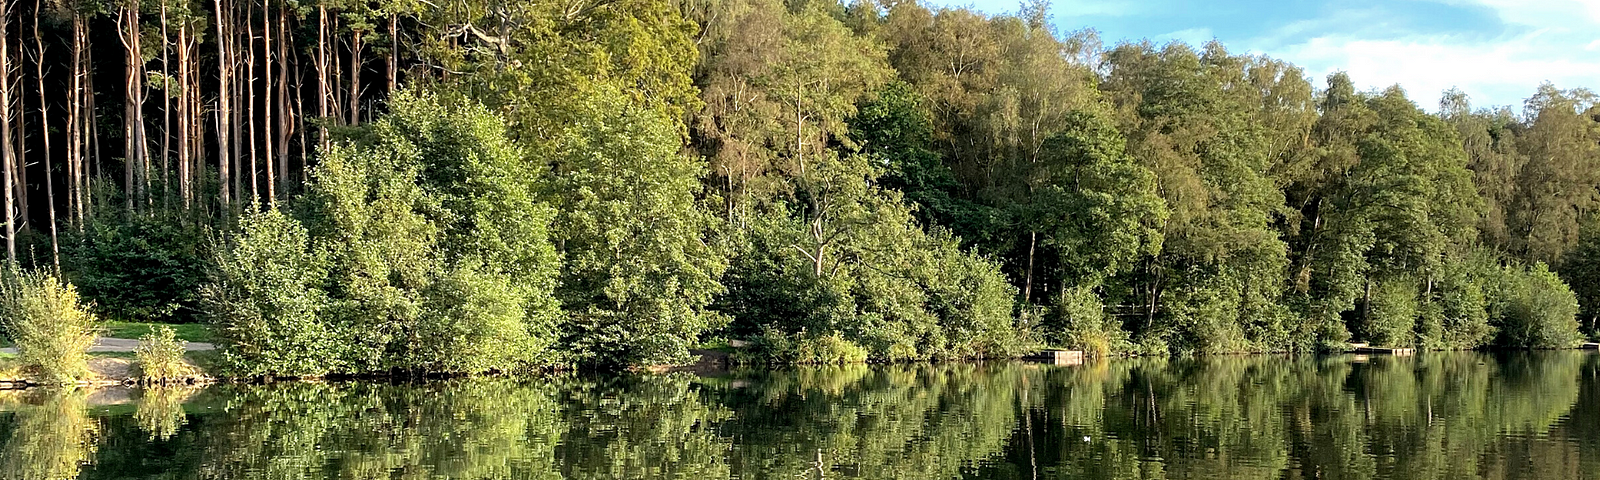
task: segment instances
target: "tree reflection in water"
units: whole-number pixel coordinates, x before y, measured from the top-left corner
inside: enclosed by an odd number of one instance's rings
[[[353,479],[870,478],[1325,478],[1582,478],[1600,470],[1600,356],[1571,352],[1503,354],[1455,353],[1390,358],[1237,356],[1196,359],[1110,360],[1070,368],[1006,362],[834,367],[733,373],[721,376],[562,376],[532,379],[481,378],[395,384],[371,382],[215,386],[201,391],[170,389],[138,392],[133,405],[94,405],[82,390],[31,391],[0,396],[3,478]]]

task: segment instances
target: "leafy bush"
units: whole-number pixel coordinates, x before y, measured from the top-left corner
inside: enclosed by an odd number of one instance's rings
[[[327,279],[327,262],[324,255],[311,247],[308,233],[299,223],[275,208],[264,212],[245,214],[240,220],[242,232],[219,253],[213,278],[202,290],[202,305],[220,341],[222,364],[233,373],[245,375],[318,375],[341,369],[341,343],[337,333],[320,318],[329,303],[321,284]]]
[[[772,329],[757,338],[756,347],[763,352],[769,362],[781,364],[805,364],[809,365],[855,363],[862,363],[868,361],[869,353],[864,347],[843,338],[840,333],[816,334],[801,333],[797,334],[785,334]]]
[[[205,240],[211,236],[206,227],[182,221],[182,217],[134,215],[122,214],[122,209],[108,208],[88,221],[81,233],[73,229],[64,229],[62,237],[63,268],[82,296],[93,304],[96,311],[109,319],[129,321],[166,321],[182,323],[198,321],[198,290],[205,280],[208,259]]]
[[[928,235],[923,242],[930,251],[928,261],[913,264],[916,278],[928,297],[927,308],[936,317],[947,346],[942,355],[953,358],[1007,358],[1022,355],[1038,341],[1020,327],[1016,315],[1017,289],[1008,282],[998,263],[971,251],[962,250],[957,239],[942,230],[936,230]]]
[[[1414,278],[1407,276],[1378,280],[1373,287],[1363,331],[1365,340],[1375,345],[1395,347],[1404,347],[1413,346],[1416,342],[1415,329],[1420,312],[1417,284]]]
[[[553,238],[562,248],[564,262],[557,291],[568,318],[562,341],[578,362],[596,365],[676,363],[688,359],[688,349],[702,333],[726,323],[725,318],[706,307],[722,288],[719,280],[728,265],[721,252],[702,241],[714,231],[715,220],[697,206],[695,196],[705,169],[700,161],[678,151],[682,141],[670,119],[648,109],[631,106],[619,91],[599,92],[558,139],[552,193],[558,209]]]
[[[810,341],[812,345],[833,345],[818,339],[840,334],[876,362],[944,358],[1014,357],[1034,341],[1018,326],[1014,311],[1015,292],[993,261],[961,249],[955,239],[943,231],[922,231],[898,193],[871,185],[877,173],[869,158],[856,156],[845,158],[825,157],[816,164],[796,207],[779,204],[765,206],[766,211],[749,218],[740,236],[740,247],[725,281],[729,291],[718,299],[717,308],[736,319],[729,331],[735,335],[770,328],[794,342]],[[790,362],[801,348],[799,344],[769,349],[775,361]],[[854,352],[854,348],[814,348],[823,352]]]
[[[380,372],[396,370],[459,372],[514,369],[532,363],[552,363],[558,311],[553,296],[558,260],[545,230],[553,214],[550,207],[534,198],[534,181],[540,172],[506,137],[503,122],[471,101],[407,93],[393,99],[392,113],[325,150],[299,206],[300,221],[277,211],[245,215],[243,232],[221,256],[215,281],[205,289],[206,306],[220,329],[226,363],[246,374],[303,375]]]
[[[154,383],[158,383],[179,378],[189,374],[190,370],[184,359],[186,342],[177,339],[175,331],[170,327],[164,325],[155,328],[152,332],[142,337],[135,350],[136,364],[144,381]]]
[[[1434,286],[1433,303],[1437,305],[1436,310],[1440,319],[1437,323],[1431,321],[1419,326],[1419,332],[1429,348],[1461,350],[1477,348],[1490,344],[1495,338],[1495,327],[1489,323],[1489,292],[1493,287],[1493,280],[1499,276],[1499,269],[1488,252],[1473,251],[1461,259],[1446,262],[1443,272]]]
[[[97,320],[86,305],[81,304],[75,288],[52,275],[41,272],[22,273],[11,271],[5,275],[0,303],[8,332],[18,349],[20,360],[27,373],[46,383],[71,383],[88,375],[87,350],[93,343],[97,330]]]
[[[1128,344],[1127,333],[1104,312],[1104,306],[1099,296],[1092,289],[1084,287],[1075,287],[1064,290],[1059,298],[1053,317],[1052,325],[1057,333],[1053,336],[1054,343],[1083,350],[1086,354],[1101,357],[1131,348]]]
[[[1576,318],[1578,311],[1577,298],[1573,291],[1541,262],[1530,268],[1506,267],[1504,276],[1491,297],[1491,320],[1500,331],[1497,342],[1500,346],[1519,348],[1570,348],[1583,339]]]
[[[416,357],[411,364],[426,370],[450,372],[479,372],[547,362],[551,337],[548,333],[530,334],[524,302],[525,295],[507,276],[485,273],[469,267],[456,270],[434,282],[424,293],[423,320],[417,332]]]

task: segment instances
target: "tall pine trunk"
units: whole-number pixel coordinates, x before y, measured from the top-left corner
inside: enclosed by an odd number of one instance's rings
[[[232,102],[231,91],[233,61],[229,49],[231,29],[228,21],[232,15],[226,15],[222,0],[215,0],[214,4],[215,10],[216,32],[218,55],[218,87],[216,121],[216,130],[218,158],[219,203],[222,212],[231,212],[230,179],[230,168],[234,158],[230,151],[231,132],[230,123],[232,112],[231,106]]]
[[[0,157],[0,161],[3,165],[3,184],[5,196],[4,200],[5,236],[8,261],[13,263],[17,260],[15,239],[16,233],[15,177],[16,161],[12,135],[14,110],[11,95],[11,50],[9,46],[9,29],[11,21],[12,5],[11,0],[0,0]]]
[[[270,9],[270,0],[262,0],[262,26],[263,38],[262,42],[263,76],[264,83],[262,109],[262,145],[264,153],[262,159],[265,164],[267,197],[269,203],[277,202],[276,168],[274,152],[275,148],[274,109],[276,105],[274,101],[273,74],[274,49],[272,36],[274,23]]]
[[[142,55],[137,2],[128,2],[119,12],[119,30],[125,54],[125,69],[124,73],[125,101],[123,117],[125,141],[124,158],[125,206],[130,212],[135,211],[135,204],[143,200],[143,191],[139,185],[139,171],[145,164],[145,142],[142,107],[143,103],[142,93],[143,88]]]
[[[161,50],[162,78],[162,117],[161,161],[162,195],[161,204],[165,207],[169,207],[171,181],[169,177],[170,146],[173,136],[171,126],[173,114],[172,107],[173,88],[172,65],[169,53],[171,44],[170,40],[168,6],[164,0],[160,9],[162,46]]]
[[[49,111],[44,74],[45,50],[42,36],[39,27],[42,0],[35,0],[33,31],[36,59],[36,76],[39,98],[40,128],[41,142],[43,146],[43,155],[44,179],[46,192],[52,264],[59,274],[61,268],[59,242],[57,229],[56,202],[54,186],[54,172],[52,160],[52,149],[50,139]]]
[[[248,106],[243,113],[246,117],[246,127],[248,139],[248,154],[247,158],[249,167],[252,197],[258,202],[262,199],[260,192],[260,183],[258,178],[257,157],[257,131],[254,111],[256,107],[256,79],[254,67],[256,58],[255,53],[254,6],[253,1],[247,5],[245,18],[247,38],[247,57],[244,63],[246,71],[246,85]]]
[[[290,137],[293,133],[289,110],[288,86],[289,82],[288,72],[290,52],[289,45],[290,41],[286,6],[280,4],[278,11],[279,40],[277,44],[278,72],[276,103],[276,144],[278,178],[280,183],[278,190],[288,196],[290,181],[288,154]]]

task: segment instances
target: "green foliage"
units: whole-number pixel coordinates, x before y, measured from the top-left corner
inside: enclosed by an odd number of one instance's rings
[[[1600,334],[1600,217],[1590,219],[1583,231],[1578,244],[1565,256],[1558,271],[1577,296],[1580,306],[1580,322],[1585,333],[1592,337]]]
[[[1162,230],[1161,253],[1132,278],[1128,290],[1139,292],[1147,319],[1136,333],[1167,338],[1176,350],[1219,352],[1305,349],[1311,338],[1283,307],[1280,298],[1284,290],[1287,246],[1270,225],[1285,199],[1266,172],[1277,161],[1271,140],[1278,133],[1256,109],[1267,103],[1260,96],[1270,89],[1242,88],[1255,82],[1253,59],[1231,56],[1214,42],[1201,53],[1179,43],[1159,48],[1148,43],[1121,45],[1106,54],[1111,69],[1103,88],[1115,109],[1119,127],[1128,141],[1128,153],[1152,172],[1170,215]]]
[[[861,146],[861,151],[884,163],[884,174],[878,181],[881,186],[901,192],[908,203],[915,206],[915,215],[923,225],[940,225],[952,230],[968,245],[988,246],[995,238],[1000,212],[995,208],[972,201],[963,195],[966,189],[957,179],[953,170],[934,148],[932,124],[924,101],[911,85],[901,82],[892,82],[879,89],[875,97],[863,103],[849,121],[851,138]]]
[[[1449,260],[1444,266],[1442,275],[1438,277],[1432,287],[1434,294],[1428,307],[1429,315],[1437,317],[1437,321],[1429,320],[1418,326],[1423,347],[1435,349],[1472,349],[1491,344],[1496,332],[1489,318],[1489,301],[1498,269],[1489,253],[1475,249],[1461,258]]]
[[[174,380],[188,374],[190,369],[184,359],[186,342],[177,339],[175,331],[171,327],[161,326],[141,338],[134,352],[137,366],[141,376],[145,381],[158,383],[167,380]]]
[[[329,149],[315,173],[304,203],[314,241],[329,256],[329,321],[336,330],[346,332],[344,357],[353,371],[378,371],[401,368],[435,371],[472,371],[515,368],[534,361],[551,361],[557,309],[551,297],[557,260],[545,230],[554,212],[534,197],[534,181],[541,172],[525,161],[522,151],[509,142],[503,122],[480,106],[460,97],[406,94],[397,98],[390,115],[366,128],[354,141]]]
[[[1169,216],[1164,201],[1157,195],[1157,179],[1151,171],[1139,165],[1125,153],[1123,139],[1114,126],[1099,116],[1084,111],[1067,114],[1059,133],[1045,141],[1043,158],[1030,177],[1034,179],[1033,204],[1023,207],[1031,211],[1021,216],[1045,234],[1043,244],[1053,248],[1060,257],[1062,275],[1068,282],[1082,285],[1095,284],[1133,269],[1139,261],[1160,254],[1163,235],[1161,228]]]
[[[305,224],[276,211],[245,216],[243,233],[221,259],[217,280],[207,289],[210,309],[224,341],[226,362],[243,373],[307,375],[399,369],[450,372],[505,370],[553,361],[557,312],[552,296],[557,259],[545,231],[554,212],[533,197],[537,172],[507,139],[503,123],[480,106],[459,98],[406,94],[394,99],[393,113],[326,150],[301,205]]]
[[[285,14],[333,28],[329,34],[397,62],[389,75],[410,87],[382,89],[340,70],[334,117],[274,130],[291,143],[268,141],[274,198],[252,206],[225,200],[229,173],[209,171],[209,143],[123,157],[125,180],[69,168],[63,219],[61,270],[105,318],[121,321],[216,321],[229,368],[251,375],[410,371],[477,372],[563,363],[608,367],[682,362],[704,334],[787,339],[774,358],[900,360],[1011,356],[1044,342],[1108,353],[1221,353],[1339,349],[1350,339],[1431,349],[1569,344],[1567,284],[1591,335],[1600,329],[1600,235],[1588,231],[1600,206],[1600,112],[1594,92],[1543,85],[1521,110],[1475,110],[1461,91],[1448,92],[1437,116],[1423,111],[1399,87],[1363,92],[1342,72],[1316,90],[1299,67],[1267,56],[1232,54],[1221,44],[1126,42],[1107,49],[1094,32],[1052,31],[1045,3],[1031,1],[1015,16],[897,2],[742,0],[619,0],[580,5],[534,1],[291,5]],[[205,5],[147,5],[142,20],[160,16],[207,39]],[[288,151],[325,125],[315,167],[290,168]],[[172,88],[173,72],[150,72],[147,80],[175,100],[200,98]],[[23,227],[24,250],[39,258],[46,234]],[[289,107],[234,119],[270,124]],[[144,58],[152,61],[169,42],[145,42]],[[308,28],[278,37],[304,48]],[[149,130],[127,124],[128,149]],[[164,170],[176,151],[183,179]],[[250,199],[263,184],[252,161]],[[226,226],[226,240],[212,242],[211,227]],[[362,105],[382,106],[386,115],[364,115]]]
[[[323,287],[328,277],[328,262],[326,254],[312,247],[308,233],[300,224],[277,209],[245,214],[240,220],[241,230],[218,255],[212,280],[202,288],[203,307],[219,341],[224,367],[232,373],[244,375],[317,375],[343,369],[341,334],[323,316],[330,300]]]
[[[209,254],[207,243],[212,231],[174,216],[128,214],[109,208],[90,218],[81,231],[62,229],[63,270],[85,298],[95,305],[96,312],[109,319],[125,321],[155,321],[185,323],[199,321],[197,307],[199,286],[204,282]]]
[[[1513,188],[1515,192],[1507,219],[1509,230],[1518,234],[1509,246],[1530,260],[1557,263],[1579,242],[1584,222],[1600,204],[1596,189],[1600,187],[1600,104],[1600,97],[1585,89],[1563,91],[1547,83],[1539,86],[1537,93],[1525,101],[1524,117],[1528,119],[1519,136],[1517,146],[1527,162],[1519,166]]]
[[[886,46],[869,35],[857,35],[837,15],[841,2],[787,2],[779,0],[738,0],[702,5],[708,8],[695,14],[702,23],[702,61],[695,75],[705,106],[694,119],[694,137],[718,181],[711,184],[722,194],[729,221],[742,222],[751,215],[759,215],[761,204],[785,193],[792,177],[804,175],[836,143],[849,142],[848,127],[859,102],[894,76],[886,61]]]
[[[1075,287],[1062,292],[1053,313],[1059,325],[1053,336],[1054,343],[1080,350],[1091,356],[1103,357],[1115,352],[1123,352],[1129,349],[1126,332],[1106,312],[1100,297],[1091,287]]]
[[[1367,305],[1366,322],[1359,338],[1363,338],[1373,345],[1401,347],[1415,346],[1416,340],[1415,328],[1420,313],[1416,278],[1401,276],[1375,282]]]
[[[704,330],[719,326],[726,321],[705,307],[720,290],[719,280],[728,262],[705,240],[717,223],[699,208],[695,198],[703,168],[699,162],[678,152],[678,137],[668,120],[656,112],[632,106],[614,94],[595,97],[587,113],[560,133],[551,188],[551,201],[558,208],[553,237],[565,255],[557,293],[568,316],[562,340],[578,362],[605,365],[676,363],[687,359],[687,350]]]
[[[820,334],[805,333],[787,334],[775,331],[769,331],[758,338],[757,346],[769,362],[779,364],[798,364],[815,365],[861,363],[869,360],[869,353],[867,349],[842,337],[839,332]]]
[[[435,280],[422,294],[421,319],[414,338],[418,339],[410,364],[428,370],[451,372],[479,372],[521,366],[549,348],[550,334],[529,325],[524,293],[505,276],[482,273],[471,266],[452,271],[446,277]]]
[[[18,355],[26,374],[42,383],[62,384],[72,383],[88,376],[88,348],[92,345],[98,330],[98,320],[81,301],[74,286],[46,272],[20,272],[9,269],[0,283],[0,318],[4,318],[6,331],[18,351]]]
[[[879,173],[869,162],[873,157],[858,156],[821,158],[797,183],[796,208],[776,204],[743,232],[743,243],[727,277],[728,293],[719,299],[718,308],[734,317],[733,332],[754,332],[766,326],[781,335],[820,339],[838,333],[866,350],[869,360],[890,361],[936,358],[981,358],[1014,356],[1029,346],[1031,338],[1014,320],[1014,291],[993,262],[963,248],[944,231],[925,232],[915,224],[899,193],[871,184]],[[793,348],[771,349],[782,353]]]
[[[1498,344],[1505,347],[1542,349],[1574,347],[1582,338],[1576,318],[1578,310],[1577,298],[1573,291],[1541,262],[1528,269],[1507,268],[1491,299],[1491,317],[1499,331]]]

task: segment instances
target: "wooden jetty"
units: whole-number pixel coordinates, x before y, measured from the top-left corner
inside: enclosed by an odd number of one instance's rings
[[[1025,356],[1024,359],[1043,363],[1057,365],[1082,365],[1084,362],[1084,352],[1076,350],[1047,350]]]
[[[1356,346],[1357,344],[1352,344],[1352,349],[1354,353],[1361,354],[1375,354],[1399,356],[1411,356],[1415,354],[1415,349],[1411,348],[1401,348],[1373,347],[1363,344],[1359,344],[1361,346]]]
[[[1580,349],[1600,350],[1600,343],[1594,342],[1587,342],[1580,345]]]

